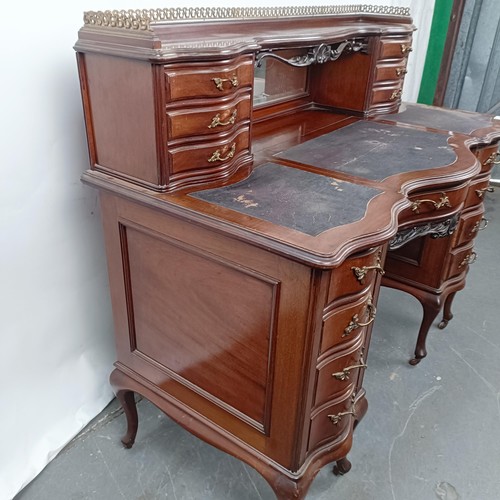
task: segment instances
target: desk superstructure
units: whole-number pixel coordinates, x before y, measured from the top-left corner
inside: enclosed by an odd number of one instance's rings
[[[496,160],[500,125],[490,117],[401,104],[402,87],[414,28],[407,8],[352,6],[239,9],[160,9],[148,11],[87,12],[76,44],[91,163],[82,180],[100,190],[117,346],[117,362],[110,380],[126,412],[128,428],[122,442],[129,448],[134,443],[138,422],[133,393],[145,396],[190,432],[253,466],[266,478],[279,499],[302,498],[321,466],[335,461],[335,473],[347,473],[354,428],[368,409],[363,381],[379,289],[382,283],[414,294],[425,308],[413,364],[424,357],[428,328],[444,305],[443,328],[451,317],[452,296],[464,286],[467,269],[474,259],[473,238],[485,226],[482,201],[489,189],[489,173]]]

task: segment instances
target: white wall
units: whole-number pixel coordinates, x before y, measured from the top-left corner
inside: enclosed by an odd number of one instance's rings
[[[84,10],[155,7],[150,0],[105,0],[75,0],[71,2],[27,0],[20,9],[13,1],[3,6],[3,20],[0,38],[2,49],[1,104],[0,249],[0,317],[2,348],[0,354],[0,500],[9,499],[35,476],[55,454],[111,400],[112,396],[107,379],[115,357],[105,261],[96,191],[80,184],[79,177],[88,164],[88,159],[75,57],[73,49]],[[414,6],[415,22],[419,27],[407,81],[406,99],[414,100],[417,95],[434,1],[403,0],[377,3]],[[239,6],[306,5],[306,0],[274,2],[264,0],[168,2],[168,6]]]

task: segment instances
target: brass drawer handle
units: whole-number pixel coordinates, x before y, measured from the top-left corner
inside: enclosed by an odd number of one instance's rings
[[[408,70],[405,68],[398,68],[397,67],[396,72],[397,77],[399,77],[408,73]]]
[[[332,376],[338,380],[342,381],[349,380],[350,372],[355,369],[360,368],[367,368],[367,366],[364,361],[362,357],[359,360],[359,364],[355,365],[352,365],[345,368],[340,372],[333,373]]]
[[[344,416],[351,415],[355,417],[356,417],[356,410],[354,402],[355,400],[355,395],[353,395],[351,399],[352,403],[351,408],[351,410],[343,412],[333,415],[327,415],[328,419],[333,423],[331,424],[337,425],[341,421]]]
[[[212,154],[208,159],[207,161],[210,162],[221,161],[225,161],[230,159],[234,156],[236,149],[236,143],[233,143],[229,151],[225,157],[221,156],[221,150],[218,149],[214,152]]]
[[[495,152],[491,154],[483,164],[484,166],[489,164],[498,165],[500,164],[500,160],[495,160],[496,157],[500,156],[500,152]]]
[[[392,101],[397,99],[401,97],[402,95],[402,89],[398,89],[393,91],[389,99]]]
[[[224,89],[224,85],[225,81],[230,83],[232,87],[236,87],[240,84],[239,83],[238,79],[235,73],[231,78],[221,78],[217,77],[212,79],[216,87],[219,91],[223,91]]]
[[[400,45],[401,49],[401,53],[404,54],[406,54],[411,52],[413,51],[413,47],[412,49],[411,45],[403,44]]]
[[[477,253],[473,251],[464,258],[464,260],[460,263],[459,268],[461,268],[467,265],[470,265],[474,263],[477,259]]]
[[[380,253],[377,258],[377,262],[376,265],[371,266],[355,267],[351,267],[351,271],[352,270],[356,278],[360,284],[364,284],[364,279],[370,270],[374,270],[384,276],[385,272],[381,265],[380,258]]]
[[[214,128],[218,126],[225,126],[234,124],[236,120],[237,114],[237,110],[235,109],[232,113],[230,117],[227,121],[221,121],[220,114],[218,113],[213,117],[211,123],[208,127],[209,128]]]
[[[441,197],[439,201],[435,201],[430,199],[416,200],[412,203],[411,208],[414,213],[419,214],[419,209],[421,204],[425,203],[429,203],[433,205],[436,210],[438,210],[444,207],[451,207],[451,205],[448,197],[445,193],[441,193]]]
[[[481,220],[477,221],[470,233],[470,237],[471,236],[475,233],[484,230],[488,226],[489,220],[484,217],[482,217]]]
[[[476,195],[481,199],[483,198],[485,193],[487,192],[491,193],[494,192],[494,188],[489,186],[488,187],[480,189],[475,190]]]
[[[365,322],[359,322],[359,315],[357,314],[353,315],[349,323],[345,328],[341,338],[343,338],[351,334],[355,330],[359,328],[365,327],[371,324],[375,320],[376,314],[376,307],[373,305],[371,296],[370,295],[366,303],[366,310],[368,314],[368,320]]]

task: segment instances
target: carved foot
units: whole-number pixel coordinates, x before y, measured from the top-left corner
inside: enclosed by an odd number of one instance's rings
[[[127,420],[127,429],[126,433],[121,440],[125,448],[129,449],[133,446],[137,432],[138,426],[138,417],[134,394],[135,393],[131,391],[122,390],[117,392],[117,397],[121,404]]]
[[[440,329],[444,329],[448,324],[449,320],[447,319],[442,319],[440,323],[438,324],[438,328]]]
[[[343,475],[350,471],[350,470],[352,466],[351,462],[345,457],[336,462],[335,466],[333,468],[333,474],[338,476],[339,475]]]
[[[410,358],[409,363],[410,365],[414,366],[420,363],[420,362],[423,358],[416,357],[411,359]]]

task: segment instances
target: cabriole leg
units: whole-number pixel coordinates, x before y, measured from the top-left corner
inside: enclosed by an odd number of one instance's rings
[[[453,317],[451,310],[452,305],[456,292],[453,292],[448,295],[444,305],[443,318],[439,324],[438,323],[438,328],[440,329],[444,329],[447,325],[448,323]]]
[[[131,448],[135,442],[138,426],[138,416],[134,392],[129,390],[120,390],[115,394],[120,402],[125,414],[127,422],[127,430],[121,441],[126,448]]]

